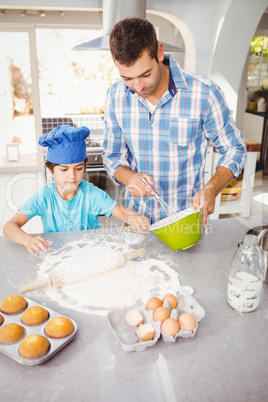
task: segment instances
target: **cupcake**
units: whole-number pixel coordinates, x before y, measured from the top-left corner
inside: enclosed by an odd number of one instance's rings
[[[37,335],[33,334],[28,336],[20,343],[19,350],[19,352],[22,357],[31,359],[39,357],[43,355],[49,350],[50,344],[47,338],[41,335]]]
[[[1,302],[0,309],[3,313],[9,314],[13,314],[18,313],[22,311],[26,308],[27,304],[27,302],[25,298],[19,295],[12,295],[7,297]]]
[[[14,323],[10,323],[0,328],[0,342],[5,343],[14,343],[20,340],[25,334],[25,329],[21,326],[17,324]]]
[[[65,317],[55,317],[48,322],[45,327],[45,332],[47,336],[54,338],[61,338],[69,335],[73,332],[74,328],[74,325],[71,320]]]
[[[31,326],[39,325],[40,324],[47,320],[49,315],[47,310],[40,306],[33,306],[28,308],[23,312],[23,313],[21,317],[22,322],[26,325]]]

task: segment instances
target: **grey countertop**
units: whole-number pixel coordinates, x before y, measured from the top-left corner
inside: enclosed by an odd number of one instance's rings
[[[180,339],[175,343],[165,343],[162,339],[154,346],[142,352],[124,352],[108,326],[106,317],[82,313],[68,309],[64,309],[51,300],[46,300],[47,306],[74,319],[78,325],[78,333],[73,341],[48,361],[38,366],[24,366],[4,355],[0,354],[1,401],[73,401],[151,401],[155,402],[159,401],[218,401],[268,401],[268,383],[267,379],[268,367],[268,288],[265,284],[261,304],[255,312],[241,315],[230,308],[226,300],[227,280],[231,259],[246,231],[251,227],[268,221],[268,217],[257,217],[250,220],[239,218],[210,221],[201,241],[190,249],[176,253],[166,247],[150,232],[143,245],[147,250],[147,256],[172,261],[174,270],[179,263],[180,284],[194,287],[196,299],[205,310],[206,314],[199,326],[196,337]],[[31,257],[24,247],[17,245],[2,237],[0,241],[1,261],[0,299],[18,292],[19,287],[26,282],[35,280],[36,257]],[[68,241],[79,238],[81,232],[55,233],[43,236],[53,240],[54,247],[59,247]],[[35,292],[35,303],[43,302],[42,298]],[[103,230],[96,230],[94,236],[104,236]]]

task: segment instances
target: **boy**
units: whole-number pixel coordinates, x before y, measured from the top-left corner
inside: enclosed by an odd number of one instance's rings
[[[24,232],[21,228],[33,217],[37,215],[41,217],[44,233],[50,232],[95,229],[99,228],[98,215],[103,214],[108,217],[113,216],[122,220],[131,226],[132,230],[145,231],[149,226],[149,220],[145,217],[128,208],[123,207],[113,200],[102,190],[83,180],[86,163],[86,148],[85,139],[89,134],[89,129],[85,127],[73,127],[66,125],[61,125],[39,138],[39,146],[48,147],[46,166],[54,176],[54,182],[43,187],[27,201],[11,219],[4,225],[3,234],[14,242],[24,245],[33,256],[37,252],[48,251],[51,243],[40,236],[35,237]]]

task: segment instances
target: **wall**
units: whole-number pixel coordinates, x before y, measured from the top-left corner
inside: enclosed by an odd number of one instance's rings
[[[147,0],[147,8],[152,9],[166,11],[173,14],[182,20],[187,25],[193,36],[196,49],[196,72],[202,75],[208,76],[214,79],[219,83],[226,95],[227,101],[236,116],[238,93],[243,94],[240,87],[241,79],[248,52],[250,41],[268,4],[267,0],[151,0]],[[24,0],[24,5],[37,7],[70,8],[76,7],[80,9],[84,9],[97,8],[102,6],[102,0],[75,0],[51,0]],[[3,2],[7,5],[20,6],[21,0],[7,1]],[[266,18],[262,23],[266,26]],[[5,7],[3,3],[0,8]]]
[[[236,108],[244,66],[247,58],[250,42],[255,32],[259,22],[267,6],[267,0],[258,0],[253,2],[249,0],[236,0],[231,2],[224,19],[221,31],[214,51],[210,69],[210,77],[217,81],[224,91],[229,101],[230,106],[236,116]]]

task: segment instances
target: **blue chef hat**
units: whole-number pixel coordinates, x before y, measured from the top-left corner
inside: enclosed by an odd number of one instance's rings
[[[52,163],[59,164],[68,164],[79,163],[85,160],[87,155],[86,152],[86,145],[85,140],[89,135],[90,131],[86,126],[78,127],[74,127],[67,125],[61,125],[46,134],[42,135],[39,139],[38,144],[44,147],[48,147],[47,160]]]

